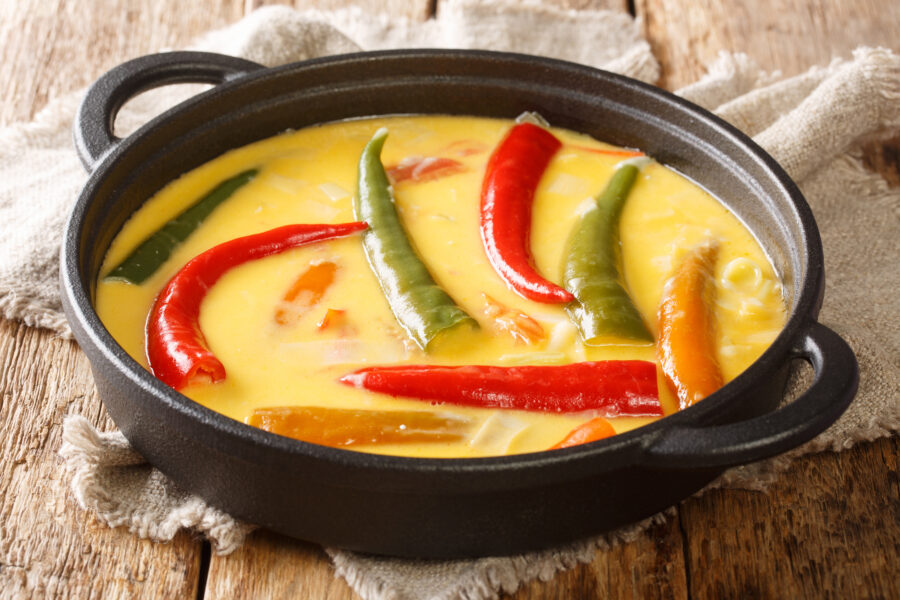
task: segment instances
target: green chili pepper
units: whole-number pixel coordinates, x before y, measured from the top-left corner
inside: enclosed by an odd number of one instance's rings
[[[422,349],[427,349],[437,336],[448,329],[466,323],[477,327],[475,320],[453,302],[448,294],[438,286],[414,250],[400,222],[394,203],[391,187],[380,157],[388,132],[382,127],[374,136],[362,152],[359,163],[358,189],[354,202],[354,216],[360,221],[365,221],[369,226],[363,237],[363,244],[371,267],[398,322]]]
[[[621,211],[640,170],[635,164],[624,163],[619,166],[604,191],[596,198],[595,202],[575,226],[567,242],[563,272],[563,285],[577,299],[566,305],[566,311],[577,327],[585,343],[590,345],[607,336],[652,341],[652,337],[624,288],[617,264],[619,243],[618,226]]]
[[[224,181],[153,233],[138,246],[119,264],[108,273],[104,278],[123,280],[133,284],[140,284],[151,276],[168,259],[175,248],[192,234],[214,209],[227,199],[238,189],[250,181],[257,174],[258,170],[248,170]]]

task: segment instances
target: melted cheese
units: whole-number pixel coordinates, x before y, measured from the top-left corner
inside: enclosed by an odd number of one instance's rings
[[[463,442],[355,447],[363,451],[431,457],[467,457],[546,450],[592,414],[567,415],[452,407],[370,393],[338,384],[338,377],[363,366],[406,363],[518,365],[613,359],[656,360],[652,345],[584,346],[561,307],[527,301],[510,290],[487,263],[479,233],[479,191],[488,156],[510,126],[509,121],[458,117],[386,117],[329,124],[288,133],[229,152],[175,180],[148,201],[125,225],[108,250],[97,291],[97,310],[105,326],[126,351],[145,367],[144,325],[156,293],[191,257],[223,241],[286,224],[353,221],[352,200],[360,151],[380,126],[391,131],[381,159],[389,166],[414,156],[448,156],[463,162],[468,170],[431,181],[398,183],[394,188],[398,212],[417,250],[435,278],[459,304],[482,324],[481,331],[456,337],[452,348],[427,356],[406,338],[394,319],[364,255],[359,236],[322,243],[253,262],[231,270],[211,290],[202,306],[201,327],[212,351],[226,367],[227,379],[219,384],[194,384],[182,392],[201,404],[242,422],[256,407],[306,405],[389,410],[437,410],[472,418],[472,435]],[[700,187],[654,161],[643,170],[625,205],[620,226],[624,277],[631,296],[653,333],[663,285],[684,251],[712,236],[724,242],[716,269],[717,288],[715,310],[720,364],[727,382],[758,358],[784,325],[785,313],[779,280],[761,248],[739,220]],[[564,145],[544,174],[533,205],[532,251],[538,270],[551,281],[560,281],[563,245],[584,203],[603,189],[620,157],[589,152],[580,148],[613,148],[578,133],[553,129]],[[140,286],[101,278],[142,240],[222,180],[253,166],[261,173],[222,204],[149,280]],[[278,324],[273,316],[289,286],[311,262],[329,260],[338,265],[334,281],[319,303],[293,325]],[[528,346],[497,330],[485,315],[484,294],[537,320],[548,334],[546,341]],[[346,310],[344,327],[322,330],[316,327],[328,309]],[[618,433],[653,421],[647,418],[611,419]],[[660,378],[660,398],[667,415],[677,407]]]

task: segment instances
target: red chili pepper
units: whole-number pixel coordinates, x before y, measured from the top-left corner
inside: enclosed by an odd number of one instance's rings
[[[529,299],[546,303],[565,303],[575,298],[565,289],[546,280],[534,269],[529,246],[532,205],[536,188],[551,159],[561,146],[561,142],[547,130],[529,123],[522,123],[513,127],[494,151],[488,162],[481,195],[481,234],[486,253],[496,272],[519,294]]]
[[[182,388],[193,380],[206,377],[214,382],[225,378],[225,368],[206,346],[206,342],[199,325],[200,306],[207,292],[225,272],[241,264],[313,242],[344,236],[365,229],[366,223],[353,222],[333,225],[311,224],[288,225],[257,234],[229,240],[200,254],[187,263],[168,283],[156,299],[147,324],[146,349],[151,370],[156,377],[177,390]]]
[[[656,366],[652,362],[632,360],[586,362],[548,366],[451,366],[411,365],[365,368],[343,376],[340,381],[348,385],[386,394],[432,400],[437,402],[469,406],[551,412],[577,412],[589,410],[600,411],[603,416],[661,416],[662,411],[658,396]]]

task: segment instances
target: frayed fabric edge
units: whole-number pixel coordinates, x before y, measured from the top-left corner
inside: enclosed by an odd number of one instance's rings
[[[671,507],[637,523],[562,547],[516,556],[486,558],[493,561],[482,570],[473,570],[452,587],[436,595],[428,596],[428,600],[486,600],[499,597],[500,593],[511,594],[527,583],[535,580],[548,581],[560,572],[582,564],[590,563],[598,550],[606,550],[635,539],[648,528],[664,523],[676,513],[676,507]],[[408,600],[408,596],[398,594],[387,580],[364,572],[354,561],[356,556],[350,552],[327,547],[327,552],[335,565],[335,576],[344,579],[356,593],[369,600]]]
[[[19,321],[30,327],[50,330],[57,334],[60,338],[68,340],[73,338],[73,334],[66,317],[63,313],[56,309],[48,307],[30,300],[19,298],[16,294],[11,293],[0,297],[0,315],[7,320]]]
[[[139,454],[131,449],[121,432],[99,433],[85,417],[70,414],[63,421],[62,443],[59,453],[65,460],[67,470],[72,473],[71,489],[80,507],[95,514],[97,518],[112,528],[123,526],[137,536],[159,542],[170,542],[181,529],[195,530],[211,541],[217,554],[226,555],[241,547],[246,537],[256,526],[240,522],[222,511],[208,505],[198,497],[185,494],[161,522],[155,520],[156,514],[143,514],[114,495],[101,480],[102,467],[97,464],[105,461],[107,467],[153,469]]]

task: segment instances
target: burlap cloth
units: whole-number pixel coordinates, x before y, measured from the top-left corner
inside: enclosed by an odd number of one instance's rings
[[[817,218],[825,248],[828,285],[820,320],[850,341],[860,361],[861,383],[856,401],[839,422],[809,444],[787,455],[729,471],[713,485],[760,488],[798,455],[828,449],[837,451],[897,431],[900,422],[898,325],[900,278],[900,193],[861,165],[859,143],[861,139],[900,127],[900,59],[885,49],[859,48],[848,60],[837,60],[787,80],[760,71],[747,56],[722,54],[700,81],[678,92],[684,97],[710,109],[754,137],[798,180]],[[659,71],[639,28],[626,14],[603,12],[577,12],[490,2],[442,2],[439,18],[423,24],[372,17],[354,9],[331,13],[298,13],[286,8],[263,8],[230,28],[207,35],[195,47],[241,56],[268,65],[354,50],[412,46],[474,47],[548,55],[612,70],[653,83]],[[0,310],[4,316],[69,335],[57,292],[57,255],[64,219],[86,178],[71,144],[71,124],[80,93],[52,101],[34,121],[0,129],[0,221],[13,224],[0,239]],[[123,526],[143,537],[169,541],[180,528],[191,528],[207,536],[222,555],[237,549],[251,529],[178,489],[130,448],[121,433],[97,433],[85,418],[70,415],[65,422],[61,452],[72,475],[72,489],[79,504],[112,526]],[[534,578],[548,579],[558,571],[592,559],[596,550],[636,536],[650,523],[667,518],[665,512],[640,524],[565,547],[522,556],[453,561],[409,561],[365,556],[328,548],[338,573],[364,598],[493,598]],[[178,98],[166,89],[130,102],[117,122],[117,132],[129,131]]]

